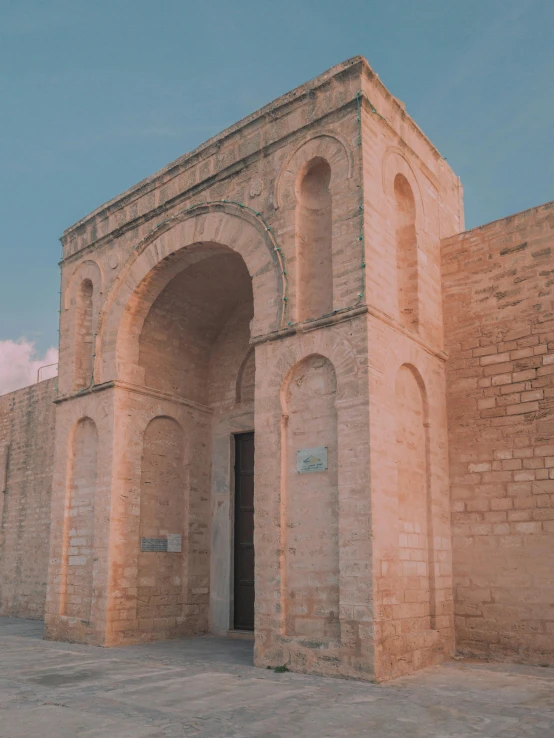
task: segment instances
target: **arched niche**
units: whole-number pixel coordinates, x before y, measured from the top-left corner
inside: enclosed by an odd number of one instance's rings
[[[283,414],[285,419],[282,442],[284,484],[281,498],[284,555],[283,588],[284,630],[286,635],[306,637],[322,641],[340,638],[339,605],[339,513],[338,490],[338,441],[336,401],[337,385],[335,370],[328,358],[315,354],[307,357],[294,366],[284,382],[282,393]],[[325,449],[327,460],[326,469],[314,472],[300,473],[303,456],[321,453],[310,449]]]
[[[297,271],[297,320],[301,321],[318,318],[333,311],[333,260],[332,237],[333,209],[330,187],[331,169],[328,162],[323,157],[315,157],[304,165],[298,175],[296,187],[296,201],[295,224]]]
[[[359,192],[352,180],[353,158],[351,147],[342,136],[330,131],[324,131],[301,143],[283,164],[275,186],[274,201],[286,226],[283,238],[283,246],[287,254],[295,251],[297,264],[288,270],[290,285],[290,321],[299,321],[320,317],[331,312],[335,306],[333,296],[360,289],[358,283],[355,287],[344,275],[353,271],[346,265],[350,256],[337,249],[338,235],[344,236],[344,228],[333,220],[333,211],[359,216]]]
[[[329,187],[332,196],[336,196],[344,185],[345,180],[351,179],[353,167],[352,152],[350,147],[346,140],[337,132],[325,131],[301,143],[285,162],[276,181],[274,196],[274,200],[276,208],[294,208],[296,204],[296,186],[298,175],[309,161],[318,158],[324,159],[329,165],[331,172]]]
[[[61,317],[62,326],[60,352],[60,373],[62,388],[62,393],[71,389],[78,390],[89,386],[92,380],[94,369],[95,339],[99,309],[102,297],[103,279],[102,271],[95,261],[88,259],[79,264],[70,275],[63,291],[63,309]]]
[[[209,404],[222,380],[217,369],[225,364],[225,357],[221,356],[218,361],[211,361],[213,355],[224,336],[226,326],[231,333],[227,345],[227,366],[240,363],[241,357],[233,355],[250,339],[249,326],[253,310],[252,281],[243,259],[230,249],[215,249],[205,246],[197,250],[203,256],[192,263],[182,264],[182,269],[173,276],[172,264],[167,265],[172,277],[166,284],[167,275],[162,275],[164,286],[152,303],[145,301],[149,309],[142,322],[135,321],[135,329],[129,335],[128,348],[132,349],[138,337],[138,380],[146,386],[205,405]]]
[[[166,416],[152,418],[144,432],[141,462],[140,491],[139,547],[137,581],[137,617],[140,627],[140,621],[148,621],[150,629],[166,630],[179,618],[183,616],[183,609],[186,602],[186,555],[187,541],[185,516],[187,493],[185,484],[184,433],[178,421]],[[140,551],[142,539],[167,540],[169,535],[180,536],[181,551]],[[152,629],[152,620],[158,625]]]
[[[82,389],[89,386],[92,381],[94,344],[93,325],[93,305],[94,287],[92,281],[86,277],[80,284],[76,294],[74,313],[74,379],[73,383],[74,389]]]
[[[426,204],[423,199],[416,168],[409,160],[406,154],[396,147],[390,147],[385,153],[382,160],[382,184],[384,193],[388,196],[389,202],[394,203],[394,185],[395,179],[398,174],[402,174],[408,182],[412,191],[415,200],[416,220],[416,230],[419,232],[428,232]]]
[[[394,216],[397,275],[398,307],[400,322],[407,328],[415,332],[419,331],[419,282],[418,251],[416,225],[416,204],[412,189],[407,179],[403,174],[399,173],[394,180],[395,218]]]
[[[395,382],[396,412],[396,451],[398,514],[399,596],[399,601],[405,603],[401,619],[405,621],[401,632],[424,631],[434,627],[435,606],[433,577],[434,555],[432,512],[430,494],[429,464],[428,409],[425,387],[419,372],[410,364],[403,364],[398,371]]]
[[[92,603],[93,581],[95,500],[97,483],[97,475],[98,435],[96,425],[90,417],[84,417],[78,421],[69,439],[68,460],[68,487],[66,495],[66,506],[65,525],[62,556],[62,587],[59,614],[89,622]]]

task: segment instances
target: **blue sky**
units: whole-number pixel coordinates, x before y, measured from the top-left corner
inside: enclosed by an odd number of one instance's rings
[[[0,1],[0,176],[2,184],[1,211],[0,340],[28,338],[40,352],[57,343],[59,237],[64,229],[101,204],[260,106],[351,56],[362,54],[462,178],[468,228],[554,199],[554,2],[550,0],[218,0],[176,0]]]

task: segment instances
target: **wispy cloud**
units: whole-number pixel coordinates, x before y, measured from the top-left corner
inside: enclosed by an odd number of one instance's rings
[[[37,380],[37,373],[40,367],[51,364],[56,364],[58,360],[58,350],[53,347],[49,348],[42,357],[37,354],[34,343],[24,338],[17,340],[0,340],[0,395],[34,384]],[[53,377],[57,374],[57,366],[52,366],[41,370],[40,375],[41,380]]]

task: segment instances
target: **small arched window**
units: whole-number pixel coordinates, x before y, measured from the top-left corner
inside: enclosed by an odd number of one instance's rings
[[[75,389],[81,389],[89,386],[92,379],[93,361],[93,287],[91,279],[84,279],[81,283],[76,297],[75,316],[75,360],[74,383]]]
[[[332,198],[329,186],[331,175],[330,165],[322,158],[316,157],[307,163],[298,178],[296,216],[297,272],[298,277],[297,290],[297,319],[301,321],[320,317],[331,312],[333,308],[332,226]]]
[[[415,199],[409,183],[404,175],[398,174],[394,180],[395,210],[396,246],[399,321],[406,327],[417,332],[419,328],[418,265],[417,243],[415,222],[416,214]]]

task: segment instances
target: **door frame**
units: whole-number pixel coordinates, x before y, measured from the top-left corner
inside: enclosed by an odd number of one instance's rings
[[[237,437],[252,434],[255,442],[255,428],[238,430],[231,433],[231,454],[230,495],[231,532],[230,541],[231,545],[230,556],[230,571],[231,575],[230,579],[229,618],[229,632],[242,633],[250,633],[254,634],[254,628],[250,631],[238,630],[235,626],[235,582],[236,560],[236,520],[237,490],[237,470],[236,466],[237,456]],[[255,582],[254,584],[254,598],[255,596]],[[255,506],[254,508],[254,517],[255,515]],[[254,558],[255,556],[255,547],[254,549]]]

